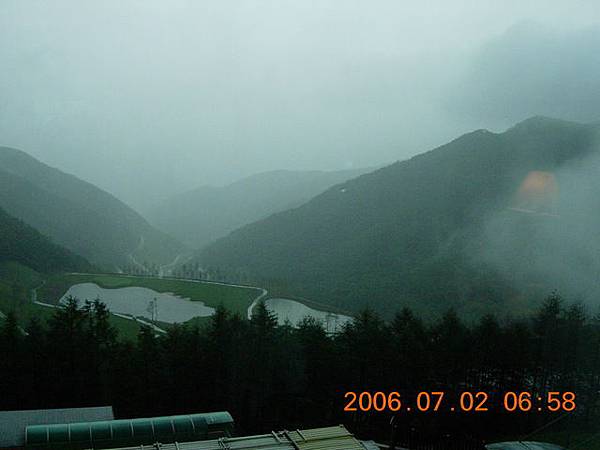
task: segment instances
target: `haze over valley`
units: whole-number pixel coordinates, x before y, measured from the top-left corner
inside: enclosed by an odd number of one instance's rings
[[[541,115],[582,122],[598,121],[598,59],[593,56],[600,50],[597,3],[591,0],[508,2],[433,2],[433,12],[420,2],[374,1],[367,9],[361,1],[249,1],[196,2],[184,1],[80,2],[73,0],[35,2],[3,1],[0,17],[0,56],[4,66],[0,76],[0,145],[21,149],[42,162],[88,181],[142,212],[175,195],[204,186],[224,186],[255,174],[277,170],[338,170],[378,167],[422,153],[480,127],[497,133],[531,116]]]
[[[278,212],[297,207],[332,186],[369,171],[368,169],[329,171],[296,171],[282,170],[257,174],[223,187],[205,186],[173,196],[150,209],[147,215],[152,223],[193,248],[200,248],[242,226],[264,218]]]
[[[471,319],[488,313],[524,315],[532,311],[549,292],[558,291],[598,308],[598,291],[595,281],[599,268],[596,252],[597,200],[600,196],[599,126],[534,116],[499,134],[480,129],[424,154],[375,170],[328,172],[275,172],[259,174],[224,188],[200,188],[158,205],[150,215],[155,227],[113,196],[81,180],[40,163],[23,152],[8,148],[0,149],[2,193],[0,205],[9,214],[34,226],[58,244],[83,257],[69,267],[94,267],[100,271],[158,276],[174,276],[268,287],[273,295],[304,298],[351,313],[366,307],[388,313],[407,306],[423,314],[439,314],[450,307]]]
[[[0,450],[127,449],[165,448],[255,450],[259,448],[451,450],[600,450],[600,10],[597,0],[430,0],[1,0],[0,11]]]

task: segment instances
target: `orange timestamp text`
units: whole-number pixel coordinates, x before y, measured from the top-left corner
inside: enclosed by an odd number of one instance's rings
[[[464,391],[452,396],[443,391],[422,391],[410,396],[402,395],[398,392],[373,392],[365,391],[361,392],[347,391],[344,396],[345,401],[344,412],[351,412],[444,412],[466,412],[483,413],[493,410],[501,410],[509,413],[518,412],[573,412],[576,408],[576,394],[570,391],[562,392],[550,392],[538,395],[528,392],[515,392],[511,391],[500,395],[492,395],[488,392],[478,391]]]

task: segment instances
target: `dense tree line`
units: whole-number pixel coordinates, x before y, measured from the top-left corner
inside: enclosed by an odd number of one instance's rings
[[[241,274],[226,274],[219,270],[210,268],[203,270],[199,262],[183,264],[175,267],[170,270],[163,271],[158,264],[144,261],[142,263],[136,264],[128,264],[123,266],[122,269],[125,274],[140,276],[150,276],[157,277],[162,276],[209,281],[219,281],[238,282],[247,281]]]
[[[10,314],[0,328],[0,410],[112,404],[119,418],[221,410],[229,410],[236,420],[239,434],[344,423],[357,433],[384,440],[389,437],[391,412],[343,413],[346,391],[398,391],[404,399],[414,398],[419,391],[447,391],[449,398],[463,391],[485,391],[491,393],[491,403],[500,401],[498,393],[527,391],[541,396],[550,391],[574,391],[577,395],[577,409],[573,414],[578,425],[597,423],[600,382],[600,317],[591,317],[581,305],[566,305],[557,295],[551,295],[531,320],[501,322],[489,315],[468,326],[451,310],[434,323],[426,323],[406,308],[386,322],[367,309],[339,333],[329,336],[318,321],[305,318],[297,328],[277,325],[276,318],[260,303],[249,321],[220,307],[204,328],[175,325],[164,335],[157,335],[147,327],[141,331],[136,342],[123,341],[109,324],[107,308],[99,301],[79,305],[74,298],[46,324],[32,321],[23,334]],[[493,409],[481,414],[420,413],[415,415],[396,413],[397,433],[415,429],[431,434],[467,432],[475,439],[492,436],[523,435],[559,417],[560,413],[503,413]],[[566,426],[564,420],[554,427]]]

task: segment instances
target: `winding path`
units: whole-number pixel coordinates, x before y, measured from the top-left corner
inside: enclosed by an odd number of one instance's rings
[[[135,265],[136,265],[145,271],[148,271],[148,268],[137,260],[134,255],[134,253],[139,251],[144,247],[145,243],[144,237],[140,235],[140,239],[137,247],[130,253],[128,255],[129,260]]]
[[[256,288],[261,290],[261,294],[257,297],[254,300],[249,307],[247,311],[247,317],[249,321],[252,317],[252,313],[255,306],[263,299],[267,296],[268,292],[265,288]]]

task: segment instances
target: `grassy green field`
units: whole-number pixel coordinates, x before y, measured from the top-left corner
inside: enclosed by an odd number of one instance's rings
[[[119,338],[123,340],[128,340],[132,341],[136,339],[140,331],[141,327],[136,321],[127,319],[113,315],[110,315],[110,321],[111,325],[117,330],[119,334]]]
[[[3,283],[8,284],[17,283],[29,289],[39,285],[43,279],[41,275],[35,271],[16,262],[8,261],[0,263],[0,279]]]
[[[2,262],[0,266],[0,311],[5,314],[12,312],[16,316],[19,326],[26,328],[30,321],[35,318],[43,323],[53,315],[53,309],[36,304],[31,302],[31,290],[41,285],[44,277],[36,272],[20,264],[12,262]],[[134,321],[111,315],[110,322],[118,331],[120,339],[135,339],[140,329],[140,325]]]
[[[5,314],[13,312],[16,316],[20,326],[25,327],[29,322],[34,317],[43,321],[50,317],[52,313],[51,309],[30,303],[30,290],[41,283],[42,277],[36,272],[20,264],[12,262],[4,262],[0,264],[0,310]]]
[[[189,298],[193,301],[201,301],[213,308],[222,304],[231,311],[239,313],[245,318],[247,309],[255,298],[262,292],[258,289],[249,287],[237,287],[204,282],[194,282],[185,280],[152,278],[146,277],[134,277],[115,275],[69,274],[65,274],[50,278],[38,292],[39,300],[48,303],[56,303],[72,285],[80,283],[94,283],[103,288],[118,288],[135,286],[148,288],[160,292],[170,292],[182,297]]]
[[[53,308],[46,307],[26,301],[14,301],[4,294],[1,283],[0,285],[0,309],[3,313],[14,312],[18,323],[21,327],[26,328],[31,319],[35,318],[41,322],[45,322],[53,315]],[[116,328],[121,339],[135,340],[140,330],[140,326],[137,322],[119,317],[111,314],[109,319],[112,326]]]
[[[214,307],[222,304],[231,311],[246,316],[247,309],[255,298],[262,292],[258,289],[223,285],[204,282],[192,282],[184,280],[150,278],[146,277],[131,277],[115,275],[65,274],[51,276],[45,280],[40,274],[16,263],[2,263],[0,267],[0,311],[4,313],[14,312],[21,327],[25,328],[33,317],[43,322],[50,318],[54,311],[50,308],[35,304],[31,301],[31,290],[36,288],[38,301],[55,305],[71,285],[89,282],[108,289],[134,286],[145,287],[160,292],[170,292],[193,301],[203,301],[207,306]],[[109,319],[118,332],[121,339],[135,339],[141,327],[137,322],[113,315]],[[198,317],[187,322],[192,325],[205,326],[211,318],[206,317]],[[158,323],[159,328],[167,329],[172,325]]]
[[[248,308],[255,298],[261,294],[261,289],[249,287],[240,287],[204,282],[195,282],[186,280],[123,276],[116,274],[62,274],[51,276],[44,280],[39,274],[21,266],[8,265],[7,267],[0,266],[0,312],[14,311],[21,326],[25,327],[33,316],[43,321],[48,319],[53,313],[52,308],[31,303],[30,290],[36,288],[38,301],[55,305],[71,286],[80,283],[94,283],[103,288],[144,287],[160,292],[169,292],[194,301],[200,301],[213,308],[221,304],[231,311],[246,317]],[[135,339],[141,327],[137,322],[120,317],[111,315],[111,322],[119,332],[122,339]],[[210,317],[198,317],[188,321],[187,324],[203,327],[210,321]],[[19,284],[27,288],[15,295],[12,280],[18,280]],[[163,323],[156,324],[163,329],[167,329],[172,325]]]

